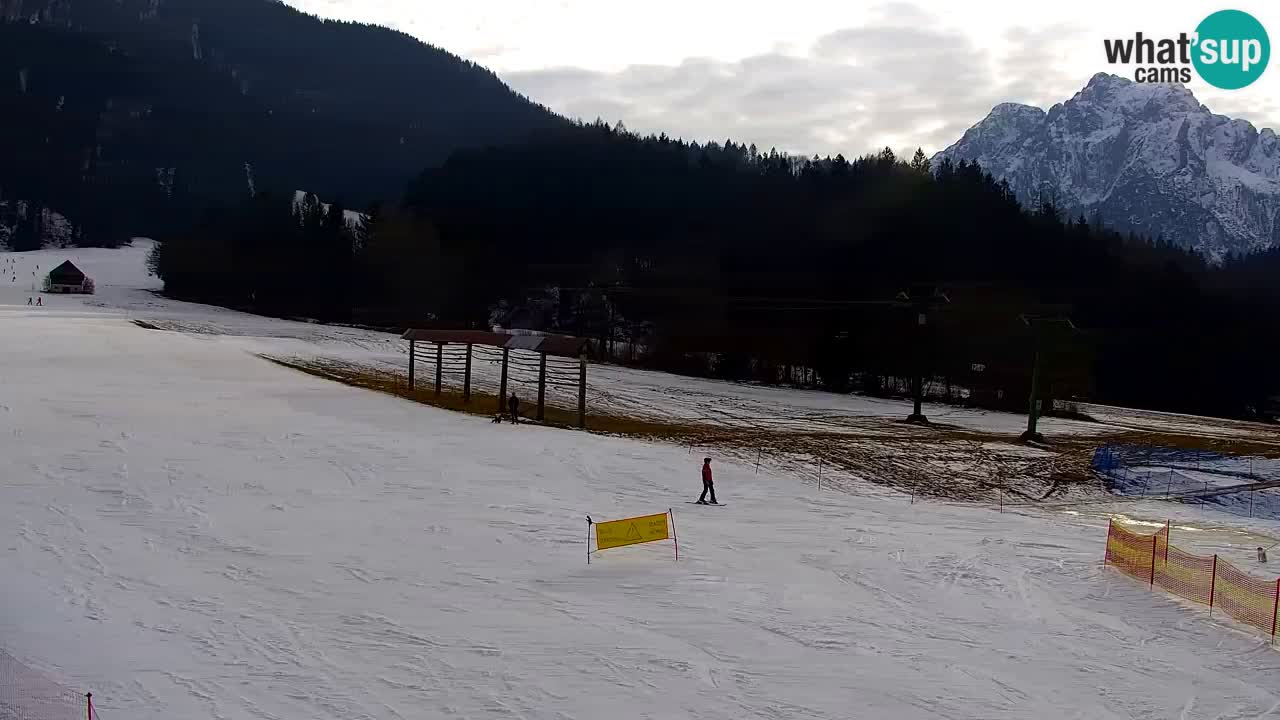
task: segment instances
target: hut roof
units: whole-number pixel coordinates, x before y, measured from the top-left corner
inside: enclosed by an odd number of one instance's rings
[[[590,341],[586,339],[568,336],[554,335],[536,335],[466,330],[410,329],[403,334],[402,339],[433,343],[485,345],[495,347],[544,352],[549,355],[576,358],[583,352]]]
[[[59,265],[49,272],[50,282],[55,284],[74,285],[78,285],[84,283],[86,277],[84,273],[75,266],[72,262],[68,260]]]

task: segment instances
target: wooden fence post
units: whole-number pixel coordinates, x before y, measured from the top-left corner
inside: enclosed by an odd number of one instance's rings
[[[437,343],[436,362],[435,385],[434,391],[437,398],[441,394],[442,388],[442,373],[443,351],[443,343]]]
[[[578,415],[578,424],[579,428],[586,429],[586,399],[587,377],[587,358],[585,352],[579,356],[580,368],[579,378]]]
[[[542,422],[545,416],[545,398],[547,357],[544,351],[540,355],[538,390],[537,415],[537,421]]]
[[[500,378],[500,383],[497,413],[502,416],[505,408],[507,396],[509,349],[504,347],[502,355],[502,362]]]
[[[409,356],[409,362],[408,385],[411,392],[415,389],[415,370],[416,348],[416,341],[411,339],[410,341]]]
[[[464,403],[469,403],[471,394],[471,380],[472,358],[472,351],[473,347],[471,343],[466,343],[466,354],[464,374],[464,384],[463,397]]]

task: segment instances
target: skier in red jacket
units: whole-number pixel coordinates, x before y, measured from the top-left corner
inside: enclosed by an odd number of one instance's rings
[[[711,465],[711,458],[704,458],[704,463],[702,467],[702,473],[703,491],[697,502],[697,504],[718,504],[715,493]],[[706,498],[710,492],[710,502],[707,503]]]

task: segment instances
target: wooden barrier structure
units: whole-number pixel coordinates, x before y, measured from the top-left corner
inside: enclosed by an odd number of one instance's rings
[[[545,418],[548,356],[577,359],[579,363],[577,395],[577,426],[586,428],[587,351],[590,340],[568,336],[536,333],[531,331],[493,331],[418,329],[409,329],[401,337],[409,342],[409,390],[416,390],[417,343],[429,343],[436,345],[435,393],[438,397],[442,390],[443,349],[445,345],[462,345],[466,347],[463,384],[463,401],[470,404],[472,383],[472,359],[474,347],[478,345],[502,349],[502,358],[497,413],[504,413],[508,390],[510,354],[512,350],[537,353],[539,357],[538,368],[538,397],[535,418],[541,423]]]

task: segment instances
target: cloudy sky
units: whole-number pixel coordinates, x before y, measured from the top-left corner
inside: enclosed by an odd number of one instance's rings
[[[1102,39],[1135,34],[1167,38],[1191,31],[1209,13],[1229,7],[1250,12],[1280,41],[1280,5],[1252,0],[1226,5],[1173,1],[1098,0],[1040,3],[1023,0],[913,0],[909,2],[806,0],[643,0],[287,0],[290,4],[318,15],[388,25],[492,68],[515,89],[567,116],[623,122],[633,131],[660,131],[694,140],[733,139],[802,154],[859,153],[886,146],[899,150],[921,146],[931,153],[950,144],[999,102],[1014,101],[1048,107],[1073,95],[1099,70],[1132,77],[1134,68],[1106,64]],[[1246,118],[1259,127],[1280,127],[1280,59],[1276,59],[1260,80],[1240,91],[1217,91],[1195,78],[1189,87],[1215,112]]]

